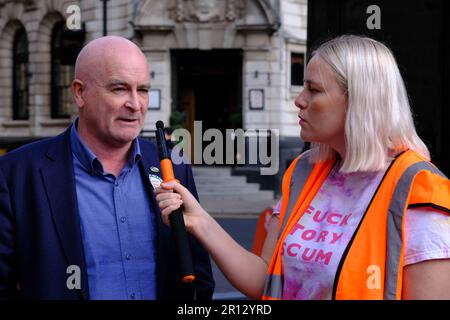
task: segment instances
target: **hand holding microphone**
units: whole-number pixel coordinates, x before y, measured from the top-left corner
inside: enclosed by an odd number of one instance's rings
[[[194,233],[194,226],[198,225],[208,214],[201,206],[195,197],[191,194],[189,190],[175,180],[168,182],[163,182],[160,187],[156,191],[156,199],[161,211],[163,222],[170,226],[170,222],[169,218],[172,212],[183,206],[183,213],[186,230],[189,232]]]
[[[180,264],[180,270],[182,277],[182,282],[189,283],[195,280],[195,275],[194,275],[192,258],[182,211],[180,207],[173,211],[169,216],[170,223],[171,225]],[[173,170],[172,164],[165,140],[164,131],[163,133],[164,125],[162,121],[157,121],[156,126],[156,136],[159,153],[159,156],[162,174],[164,182],[176,181]]]

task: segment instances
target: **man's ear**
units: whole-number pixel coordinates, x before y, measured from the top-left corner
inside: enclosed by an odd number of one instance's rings
[[[71,86],[72,93],[75,100],[75,102],[78,107],[78,108],[82,108],[84,105],[85,104],[83,96],[84,91],[85,87],[84,83],[80,80],[78,79],[74,79]]]

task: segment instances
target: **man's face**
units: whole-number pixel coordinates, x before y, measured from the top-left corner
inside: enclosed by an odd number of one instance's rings
[[[85,82],[84,106],[80,110],[80,120],[84,122],[91,138],[104,144],[116,147],[126,145],[136,138],[143,126],[148,104],[148,93],[150,86],[149,72],[146,57],[134,51],[134,53],[119,55],[111,54],[107,61],[103,62],[101,67],[96,70],[92,70],[93,74],[90,81]]]

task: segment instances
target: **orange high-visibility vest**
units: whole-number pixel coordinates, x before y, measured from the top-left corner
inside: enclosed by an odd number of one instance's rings
[[[423,207],[430,207],[447,214],[450,214],[450,181],[436,167],[414,151],[407,150],[396,157],[387,170],[381,181],[339,262],[333,287],[332,299],[401,299],[403,271],[405,213],[408,208]],[[288,233],[299,220],[311,202],[332,169],[335,161],[319,162],[312,165],[308,160],[309,152],[305,152],[294,160],[283,177],[282,192],[282,202],[279,226],[279,239],[269,267],[262,299],[282,299],[283,285],[283,271],[281,259],[282,246]]]
[[[253,241],[252,253],[259,256],[261,255],[263,246],[267,235],[266,224],[272,215],[273,211],[273,209],[269,207],[268,207],[264,209],[264,210],[260,215],[257,222],[255,233]]]

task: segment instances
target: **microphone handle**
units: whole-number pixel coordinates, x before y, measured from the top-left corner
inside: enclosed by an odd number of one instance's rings
[[[182,209],[180,208],[172,212],[169,216],[169,220],[171,224],[173,236],[174,238],[179,260],[180,267],[180,271],[182,276],[182,281],[185,283],[190,283],[195,279],[192,259],[190,245],[189,247],[188,235],[185,226]]]
[[[172,232],[174,239],[182,277],[182,281],[185,283],[192,283],[195,279],[195,274],[194,276],[192,257],[187,234],[184,222],[183,213],[180,207],[169,215],[169,219],[172,228]],[[162,121],[158,121],[156,125],[156,137],[158,148],[162,175],[165,182],[175,180],[172,163],[170,157],[165,141],[164,133],[163,131],[164,125]]]

